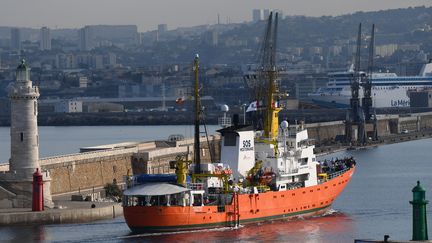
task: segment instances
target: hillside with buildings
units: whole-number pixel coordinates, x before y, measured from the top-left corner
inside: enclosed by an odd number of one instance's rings
[[[40,89],[40,108],[41,118],[44,114],[83,113],[115,114],[149,112],[190,112],[191,59],[195,53],[200,53],[203,88],[207,111],[219,111],[220,104],[226,104],[240,112],[244,105],[250,102],[249,91],[243,77],[256,61],[264,30],[265,19],[269,11],[253,10],[253,21],[233,24],[217,24],[171,29],[165,24],[160,24],[156,30],[140,33],[136,25],[88,25],[78,29],[42,29],[0,27],[0,111],[0,119],[8,120],[9,102],[7,98],[7,87],[14,78],[14,71],[21,58],[25,58],[31,69],[31,79]],[[413,8],[368,12],[359,12],[347,15],[314,17],[280,15],[277,56],[280,67],[281,90],[290,94],[290,98],[302,101],[307,100],[307,94],[326,85],[328,72],[345,70],[351,63],[354,51],[358,23],[363,23],[363,39],[366,43],[373,23],[377,26],[376,37],[375,62],[377,70],[386,70],[402,75],[417,75],[422,64],[432,58],[432,7],[417,7]],[[186,100],[182,105],[175,101],[179,99]],[[365,55],[361,63],[368,61]]]

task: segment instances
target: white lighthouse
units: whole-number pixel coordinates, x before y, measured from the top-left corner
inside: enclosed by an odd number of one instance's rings
[[[9,161],[9,172],[0,174],[0,208],[15,207],[30,207],[32,198],[32,186],[33,174],[37,168],[41,169],[39,161],[39,139],[37,121],[37,100],[40,96],[38,88],[31,83],[30,76],[30,68],[27,67],[23,59],[16,70],[16,81],[10,84],[8,88],[8,93],[11,103],[11,125],[10,129],[11,141],[11,157]],[[53,207],[50,190],[50,179],[47,172],[43,174],[44,186],[44,205],[48,207]]]
[[[16,70],[16,81],[9,87],[9,97],[11,101],[11,126],[10,130],[11,140],[11,147],[10,170],[16,172],[17,176],[23,179],[32,179],[32,174],[35,172],[36,168],[40,168],[39,161],[39,144],[37,121],[37,100],[40,96],[38,88],[32,85],[32,81],[30,79],[30,70],[26,65],[24,59]]]

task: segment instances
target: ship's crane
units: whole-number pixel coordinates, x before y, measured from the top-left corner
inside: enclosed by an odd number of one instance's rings
[[[351,109],[351,113],[352,121],[357,124],[360,120],[360,109],[359,91],[361,80],[360,64],[361,62],[361,39],[362,29],[361,22],[359,25],[358,32],[356,48],[355,60],[354,71],[351,82],[351,88],[352,96],[350,100]]]
[[[372,105],[372,78],[374,66],[375,46],[375,26],[373,23],[372,27],[371,36],[369,47],[369,52],[368,67],[367,74],[363,83],[364,96],[362,100],[362,106],[364,111],[365,121],[367,123],[373,123],[373,131],[372,140],[378,140],[377,127],[377,122],[375,110],[374,111],[373,117],[371,113]]]
[[[372,25],[371,40],[370,38],[369,52],[368,67],[367,74],[364,78],[362,84],[364,94],[362,100],[362,107],[364,111],[365,120],[368,124],[371,120],[371,116],[372,100],[371,96],[372,80],[373,67],[374,53],[374,39],[375,25]]]
[[[266,93],[266,109],[264,123],[264,136],[271,140],[275,139],[278,135],[278,114],[280,110],[278,103],[279,98],[278,96],[279,92],[277,82],[277,76],[278,72],[276,64],[276,52],[278,20],[278,13],[276,12],[274,16],[274,23],[272,23],[273,14],[270,14],[266,33],[261,54],[261,65],[259,75],[261,79],[267,81],[265,84],[267,89],[263,89]]]
[[[279,107],[279,93],[277,81],[276,51],[278,20],[278,13],[271,12],[269,16],[263,40],[258,58],[259,64],[255,75],[249,75],[245,76],[246,83],[253,91],[252,98],[257,104],[257,112],[254,124],[258,130],[264,129],[264,137],[273,140],[277,137],[278,129],[278,114],[281,109]]]
[[[360,22],[358,30],[357,44],[356,48],[354,72],[352,76],[351,87],[352,96],[350,100],[350,111],[346,119],[346,135],[349,142],[354,141],[353,126],[357,126],[357,144],[364,145],[367,143],[367,124],[373,123],[374,127],[373,136],[373,140],[377,140],[377,131],[376,117],[375,113],[372,120],[371,108],[372,110],[372,100],[371,95],[374,52],[375,32],[375,27],[373,24],[369,48],[369,54],[367,75],[361,71],[361,36],[362,32]],[[359,92],[361,86],[363,89],[363,97],[360,105]]]
[[[361,126],[359,128],[359,139],[359,143],[363,145],[367,143],[367,133],[366,128],[367,124],[373,124],[373,133],[371,137],[373,141],[377,140],[377,121],[375,111],[372,118],[372,91],[371,93],[372,87],[372,78],[374,66],[374,60],[375,26],[373,23],[372,28],[370,41],[369,48],[369,53],[368,62],[367,75],[363,75],[361,85],[363,89],[362,108],[363,118]]]
[[[359,93],[360,86],[361,80],[360,64],[361,58],[361,23],[359,24],[358,33],[356,47],[356,52],[354,58],[354,71],[350,81],[351,83],[351,93],[352,95],[350,101],[350,109],[347,115],[346,122],[346,132],[347,142],[352,142],[355,137],[353,133],[353,126],[356,125],[358,126],[359,134],[362,126],[361,117],[362,119],[362,113],[360,104]]]

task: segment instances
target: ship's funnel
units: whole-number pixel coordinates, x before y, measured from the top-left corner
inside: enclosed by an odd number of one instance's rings
[[[232,170],[234,178],[236,182],[241,178],[245,178],[247,176],[247,172],[253,167],[255,163],[254,136],[254,131],[252,126],[237,125],[218,130],[222,135],[221,150],[221,163],[228,164]]]

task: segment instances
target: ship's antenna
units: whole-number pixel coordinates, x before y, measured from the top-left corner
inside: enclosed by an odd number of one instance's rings
[[[194,91],[195,107],[194,112],[195,110],[194,129],[195,127],[194,136],[194,157],[195,169],[195,173],[199,174],[200,172],[200,166],[201,162],[200,153],[200,123],[201,105],[199,93],[199,80],[198,76],[199,72],[199,55],[197,54],[195,55],[193,68],[194,74]]]

